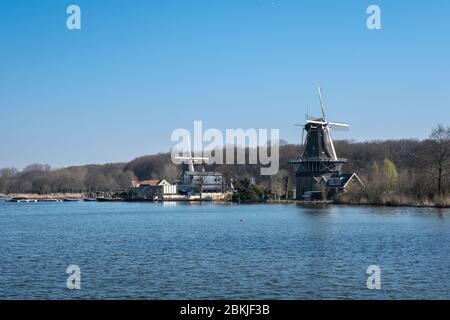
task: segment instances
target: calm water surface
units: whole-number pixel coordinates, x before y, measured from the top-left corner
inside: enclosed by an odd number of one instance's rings
[[[77,299],[81,298],[120,299],[390,299],[450,299],[450,210],[331,206],[307,208],[295,205],[238,205],[134,203],[10,203],[0,201],[0,299]],[[81,267],[81,290],[66,290],[66,269],[71,263]],[[367,290],[366,268],[373,264],[381,266],[382,290]]]

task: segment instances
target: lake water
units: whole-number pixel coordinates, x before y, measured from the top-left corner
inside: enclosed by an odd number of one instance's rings
[[[72,299],[87,298],[110,299],[422,299],[450,299],[450,210],[333,206],[302,207],[294,204],[284,205],[241,205],[134,203],[16,203],[0,202],[0,299]],[[67,267],[74,264],[81,268],[81,290],[66,290]],[[381,270],[381,290],[368,290],[366,268],[370,265],[378,265]]]

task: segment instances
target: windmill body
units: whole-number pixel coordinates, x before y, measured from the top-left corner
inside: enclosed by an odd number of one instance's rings
[[[319,87],[319,96],[322,114],[320,118],[307,119],[306,124],[302,126],[306,137],[305,142],[301,141],[304,147],[302,152],[297,159],[291,160],[290,163],[298,166],[296,174],[296,199],[301,200],[312,198],[323,198],[324,194],[335,194],[343,190],[344,186],[348,183],[347,179],[353,179],[355,176],[342,173],[342,165],[346,163],[348,159],[338,158],[336,153],[331,134],[332,129],[348,129],[348,124],[327,121],[325,114],[321,89]]]

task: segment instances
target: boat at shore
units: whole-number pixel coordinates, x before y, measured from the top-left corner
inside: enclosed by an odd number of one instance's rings
[[[124,201],[124,199],[122,198],[110,198],[100,197],[96,199],[97,201],[102,202],[117,202]]]
[[[12,198],[6,201],[20,203],[31,203],[38,202],[38,200],[37,199],[33,199],[18,197],[14,197],[16,198]]]
[[[36,198],[18,197],[14,197],[10,199],[5,200],[9,202],[22,203],[28,203],[47,202],[60,202],[64,201],[62,199],[54,198]]]

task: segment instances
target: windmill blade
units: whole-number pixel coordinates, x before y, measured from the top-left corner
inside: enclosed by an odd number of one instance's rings
[[[312,120],[308,120],[305,122],[312,124],[327,125],[328,125],[328,122],[320,121]]]
[[[209,160],[209,158],[203,157],[175,157],[176,159],[187,160]]]
[[[321,118],[318,116],[314,116],[307,114],[305,114],[305,120],[317,120]]]
[[[331,128],[335,131],[349,131],[349,128],[347,127],[339,127],[329,126],[329,128]]]
[[[189,157],[193,156],[192,155],[191,141],[191,137],[189,135],[188,143],[188,147]]]
[[[175,159],[177,159],[185,161],[190,161],[194,162],[199,161],[205,161],[205,162],[209,160],[209,158],[201,157],[175,157]]]
[[[329,125],[339,127],[347,127],[348,129],[349,125],[348,124],[335,122],[329,122]]]
[[[302,130],[302,135],[301,144],[303,147],[304,143],[304,134],[305,130]]]
[[[331,132],[331,127],[327,126],[324,129],[325,134],[326,138],[326,142],[328,140],[329,145],[331,146],[332,157],[335,161],[337,158],[337,157],[333,142]]]
[[[305,127],[305,125],[298,124],[294,124],[294,126],[299,127]]]
[[[324,107],[322,92],[321,87],[318,87],[319,96],[321,108],[323,119],[326,120],[325,116]]]
[[[349,129],[349,125],[347,124],[342,123],[330,122],[329,124],[331,128],[335,129],[333,130],[344,131],[348,131]]]

